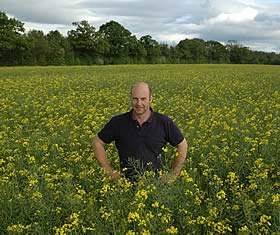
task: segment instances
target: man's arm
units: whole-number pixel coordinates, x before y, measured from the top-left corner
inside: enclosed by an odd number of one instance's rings
[[[177,148],[177,154],[175,159],[173,165],[172,169],[174,174],[177,176],[179,175],[184,164],[185,160],[187,156],[187,151],[188,145],[186,140],[185,138],[176,146]]]
[[[112,177],[113,180],[118,180],[121,176],[122,175],[118,172],[115,172],[111,166],[109,161],[106,155],[105,147],[105,143],[97,136],[94,139],[92,143],[94,154],[100,165],[104,168],[107,175],[111,177]]]

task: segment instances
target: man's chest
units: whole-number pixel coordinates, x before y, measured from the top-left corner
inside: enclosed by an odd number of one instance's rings
[[[167,140],[167,134],[164,127],[156,123],[145,123],[145,124],[141,126],[136,122],[130,122],[129,125],[120,127],[119,130],[117,141],[116,141],[118,145],[125,146],[129,147],[130,146],[135,148],[138,147],[144,146],[150,148],[160,148],[160,149],[166,144]]]

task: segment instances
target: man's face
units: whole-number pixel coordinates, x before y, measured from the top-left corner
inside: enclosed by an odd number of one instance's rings
[[[149,111],[150,107],[151,100],[149,88],[147,86],[143,85],[139,85],[133,89],[131,93],[131,97],[132,107],[136,115],[142,115]]]

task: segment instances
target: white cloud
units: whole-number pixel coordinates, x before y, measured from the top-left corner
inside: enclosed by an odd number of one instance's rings
[[[173,44],[171,43],[178,42],[187,38],[190,39],[199,37],[199,35],[197,34],[161,34],[158,36],[158,40],[162,42],[167,42]]]
[[[219,24],[224,23],[228,24],[232,23],[235,24],[239,24],[245,22],[254,20],[258,13],[258,11],[249,7],[246,7],[239,12],[227,13],[221,13],[217,16],[209,19],[208,22],[208,23],[213,24]]]

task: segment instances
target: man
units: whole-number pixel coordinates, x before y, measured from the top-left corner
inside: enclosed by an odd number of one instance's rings
[[[144,82],[140,82],[133,86],[130,93],[132,109],[131,111],[114,117],[107,123],[94,139],[92,144],[95,156],[107,174],[114,180],[120,179],[122,173],[113,170],[107,157],[106,158],[105,144],[115,141],[116,146],[119,154],[121,168],[124,172],[126,177],[132,178],[143,169],[157,171],[162,168],[164,160],[163,149],[168,142],[177,148],[177,152],[171,172],[166,175],[175,176],[179,175],[185,161],[187,152],[187,143],[180,131],[170,118],[162,114],[153,111],[151,107],[152,97],[152,93],[150,87]]]

